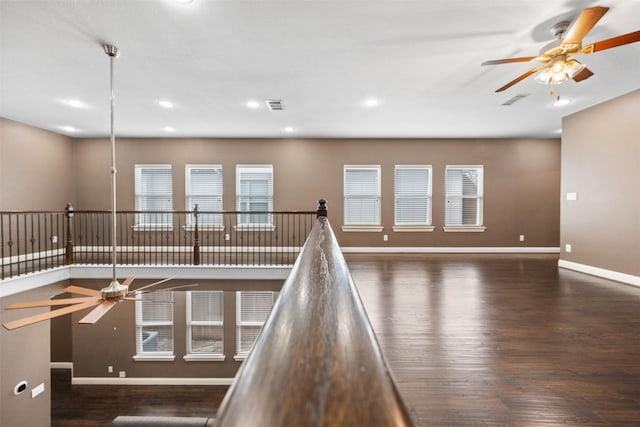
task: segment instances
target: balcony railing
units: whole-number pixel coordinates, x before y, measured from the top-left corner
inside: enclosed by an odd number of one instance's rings
[[[325,215],[320,214],[269,316],[248,357],[243,363],[217,414],[214,426],[413,426],[412,421],[390,374],[359,296],[326,215],[326,208],[322,209]]]
[[[120,211],[116,213],[116,252],[118,265],[199,265],[222,266],[244,265],[255,266],[289,266],[293,264],[313,225],[317,211],[240,212],[236,211],[215,212],[199,211],[197,207],[192,211]],[[64,211],[26,211],[0,212],[0,279],[72,264],[108,265],[112,263],[112,220],[111,211],[75,210],[69,204]]]

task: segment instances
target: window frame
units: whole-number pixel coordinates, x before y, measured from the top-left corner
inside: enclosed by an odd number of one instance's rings
[[[384,229],[381,225],[382,218],[381,211],[382,198],[381,195],[381,188],[382,170],[381,165],[344,165],[343,170],[343,223],[342,230],[347,232],[351,231],[360,232],[380,232]],[[364,195],[351,195],[347,194],[348,176],[351,170],[371,170],[376,172],[376,194]],[[348,208],[350,199],[375,200],[376,210],[375,214],[376,218],[375,222],[371,223],[361,222],[360,223],[348,221]]]
[[[171,164],[134,164],[134,185],[135,211],[145,212],[149,209],[142,209],[140,205],[143,198],[157,199],[166,198],[169,200],[170,208],[166,210],[167,214],[160,215],[163,220],[159,222],[155,221],[151,222],[144,220],[148,214],[139,213],[135,215],[135,221],[134,230],[156,229],[166,229],[171,230],[173,226],[173,172]],[[141,191],[142,181],[142,172],[145,170],[169,170],[169,192],[158,195],[146,194]],[[162,209],[152,210],[155,211],[165,211]],[[166,217],[167,221],[163,221]],[[154,217],[157,218],[157,213]]]
[[[433,222],[433,169],[432,165],[395,165],[394,172],[394,225],[393,230],[396,232],[430,232],[434,230]],[[408,196],[402,195],[398,196],[398,172],[403,170],[424,170],[428,172],[426,191],[425,195],[412,195]],[[426,208],[427,217],[425,221],[406,222],[398,223],[398,201],[404,199],[409,199],[413,200],[420,199],[424,199],[427,205]]]
[[[186,353],[183,359],[188,361],[193,360],[220,361],[225,361],[224,318],[224,291],[220,290],[209,290],[205,291],[185,291],[186,305]],[[219,313],[221,320],[211,321],[193,320],[192,301],[192,293],[216,293],[219,295],[221,304],[221,312]],[[192,326],[214,326],[222,328],[222,346],[220,352],[193,352]]]
[[[153,321],[146,321],[142,318],[143,314],[142,304],[146,302],[153,304],[161,304],[159,303],[150,301],[146,301],[142,298],[149,294],[142,293],[136,295],[135,304],[135,329],[136,351],[134,358],[137,361],[163,361],[175,359],[175,324],[174,319],[173,306],[171,302],[167,302],[162,304],[171,304],[171,320]],[[140,339],[144,328],[151,326],[171,326],[171,351],[144,351],[144,344]],[[173,291],[164,291],[160,290],[153,293],[155,298],[159,295],[169,295],[168,301],[173,301]]]
[[[236,291],[236,346],[234,360],[245,360],[255,343],[255,339],[254,341],[249,349],[245,351],[241,351],[241,334],[240,330],[243,326],[254,327],[259,326],[260,330],[256,336],[256,341],[264,326],[264,325],[276,302],[278,292],[274,291]],[[271,307],[264,321],[250,321],[242,320],[242,293],[271,293]]]
[[[272,231],[276,229],[273,223],[273,216],[271,213],[263,214],[251,214],[251,212],[273,212],[274,180],[274,170],[272,164],[261,164],[259,165],[236,165],[236,210],[243,213],[238,214],[234,230],[239,231]],[[242,194],[242,183],[247,181],[241,178],[244,173],[250,173],[252,169],[256,173],[268,173],[270,176],[267,182],[267,194],[255,196]],[[248,203],[250,209],[251,203],[266,202],[267,206],[266,211],[258,210],[253,211],[245,209],[244,205]],[[263,215],[267,218],[265,222],[252,222],[254,217]],[[265,200],[252,201],[252,198],[261,198]],[[243,217],[248,217],[250,221],[245,221]],[[249,198],[246,200],[242,199]]]
[[[444,186],[445,206],[444,218],[445,224],[443,228],[445,232],[484,232],[487,228],[483,225],[484,185],[484,165],[446,165],[445,172]],[[447,207],[450,202],[450,197],[459,197],[462,205],[462,201],[466,199],[476,200],[476,224],[456,224],[448,223],[447,211]],[[461,170],[463,171],[474,170],[478,173],[477,191],[475,195],[464,195],[462,190],[460,195],[450,193],[447,184],[448,181],[447,176],[449,170]]]
[[[219,164],[187,164],[185,167],[185,206],[187,211],[192,211],[195,207],[195,203],[192,203],[194,197],[210,197],[219,207],[219,209],[213,209],[214,212],[223,212],[223,200],[224,184],[223,167]],[[220,193],[211,195],[201,194],[194,195],[192,192],[193,180],[191,179],[193,170],[211,170],[218,171],[220,176],[220,183],[216,186],[214,181],[213,186],[219,188]],[[200,229],[205,229],[224,230],[224,218],[222,214],[213,214],[211,215],[199,215],[198,225]],[[191,228],[195,225],[194,214],[186,214],[186,227]],[[202,211],[209,211],[199,206],[198,209]],[[208,216],[212,216],[214,220],[208,220]]]

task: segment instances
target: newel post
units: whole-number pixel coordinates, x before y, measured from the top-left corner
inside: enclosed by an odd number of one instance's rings
[[[194,211],[195,225],[194,232],[194,236],[193,259],[193,265],[200,265],[200,247],[199,238],[198,215],[198,204],[195,204]]]
[[[323,217],[327,217],[327,207],[326,203],[327,203],[325,199],[320,199],[318,202],[317,212],[317,216],[318,218]]]
[[[69,265],[73,264],[73,247],[72,234],[71,230],[72,226],[71,220],[74,214],[74,209],[71,203],[67,203],[65,208],[66,224],[66,234],[65,257],[65,265]]]

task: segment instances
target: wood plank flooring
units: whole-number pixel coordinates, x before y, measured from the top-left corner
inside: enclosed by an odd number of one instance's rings
[[[387,360],[415,423],[419,426],[606,426],[640,426],[640,289],[557,268],[557,255],[351,255],[346,256],[354,279]],[[226,387],[69,386],[63,378],[56,382],[54,374],[52,389],[52,418],[54,426],[107,426],[116,415],[164,414],[173,415],[212,416],[222,399]]]

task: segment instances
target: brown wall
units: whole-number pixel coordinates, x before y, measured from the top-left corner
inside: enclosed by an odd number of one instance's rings
[[[50,358],[50,330],[47,322],[9,331],[0,326],[0,426],[45,426],[50,425],[50,404],[51,388],[49,362]],[[42,287],[10,296],[0,299],[0,306],[3,307],[11,303],[32,300],[49,299],[52,295],[60,292],[62,283]],[[0,323],[2,323],[38,313],[48,309],[40,309],[16,310],[0,310]],[[27,389],[21,394],[15,397],[13,390],[16,384],[23,380],[28,382]],[[31,397],[31,390],[41,383],[45,383],[45,392],[34,398]]]
[[[73,140],[67,137],[9,120],[0,117],[0,210],[63,210],[67,202],[75,202],[74,180]]]
[[[390,246],[405,247],[465,246],[476,247],[558,247],[559,238],[560,145],[557,139],[399,140],[273,139],[132,139],[120,138],[117,143],[118,185],[118,209],[134,210],[134,164],[173,164],[174,210],[185,209],[184,168],[186,164],[222,164],[224,173],[224,210],[235,210],[235,165],[240,164],[274,164],[274,209],[279,210],[314,210],[318,198],[324,197],[328,200],[330,220],[342,247]],[[434,173],[433,196],[433,220],[436,230],[430,233],[393,233],[393,174],[395,164],[432,164]],[[483,233],[445,233],[442,229],[444,218],[444,171],[447,164],[484,165],[484,219],[487,230]],[[345,233],[341,231],[343,216],[343,168],[345,164],[380,164],[382,168],[382,233]],[[109,209],[109,140],[86,139],[77,141],[75,145],[77,176],[77,204],[79,209]],[[389,234],[389,242],[383,242],[383,234]],[[520,234],[525,234],[525,242],[518,242]]]
[[[637,187],[640,180],[640,121],[637,116],[640,109],[640,90],[631,93],[567,117],[563,120],[562,153],[562,182],[561,227],[562,260],[574,262],[640,277],[640,194]],[[577,201],[566,201],[566,192],[577,192]],[[572,244],[572,253],[564,252],[565,244]]]

